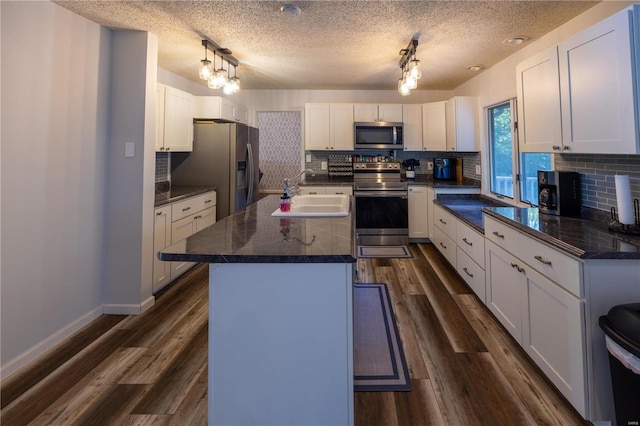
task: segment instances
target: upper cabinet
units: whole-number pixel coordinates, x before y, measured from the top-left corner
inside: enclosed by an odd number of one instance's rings
[[[477,136],[476,115],[477,97],[457,96],[445,102],[446,141],[446,151],[474,152],[479,151]]]
[[[305,150],[340,150],[349,151],[354,149],[354,111],[353,104],[305,103]]]
[[[422,106],[418,104],[407,104],[402,106],[403,124],[403,142],[405,151],[422,151],[423,142]]]
[[[354,122],[374,122],[378,121],[385,122],[403,122],[403,104],[354,104]]]
[[[635,75],[638,66],[633,59],[635,55],[633,49],[637,42],[631,26],[631,14],[640,15],[640,7],[634,6],[610,17],[562,42],[558,46],[519,64],[517,68],[520,149],[525,151],[583,153],[635,154],[639,152],[637,132],[639,120],[634,98],[638,96]]]
[[[193,96],[188,93],[168,86],[158,85],[157,98],[158,98],[157,107],[156,146],[156,151],[187,152],[193,150]]]
[[[446,132],[445,101],[441,101],[424,104],[422,105],[423,143],[423,151],[446,151]]]
[[[248,124],[248,110],[244,107],[237,104],[232,100],[218,96],[197,96],[195,99],[195,118],[200,119],[214,119],[240,123]]]

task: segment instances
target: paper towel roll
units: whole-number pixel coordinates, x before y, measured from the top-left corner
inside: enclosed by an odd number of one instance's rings
[[[615,184],[617,204],[619,222],[626,225],[631,225],[635,224],[635,220],[631,195],[629,175],[615,175]]]

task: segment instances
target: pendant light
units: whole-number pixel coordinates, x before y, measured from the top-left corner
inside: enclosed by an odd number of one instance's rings
[[[411,90],[416,89],[418,80],[421,79],[422,75],[420,68],[420,62],[416,57],[416,51],[418,43],[418,39],[412,39],[407,48],[400,51],[401,59],[399,62],[402,75],[398,83],[398,92],[403,96],[409,95]]]
[[[223,89],[224,94],[233,94],[238,92],[240,88],[240,80],[237,76],[237,71],[238,63],[237,59],[232,56],[229,49],[219,47],[217,44],[207,40],[202,40],[202,45],[205,46],[205,59],[201,60],[201,66],[199,72],[199,77],[207,81],[208,87],[212,89]],[[207,59],[207,50],[213,51],[213,63]],[[216,57],[220,55],[220,68],[216,68]],[[230,77],[230,67],[234,66],[234,76]],[[223,65],[227,62],[227,68]]]
[[[214,70],[214,68],[211,62],[207,58],[207,48],[205,45],[205,57],[204,59],[200,61],[201,65],[199,71],[199,77],[204,80],[209,80],[213,74]]]

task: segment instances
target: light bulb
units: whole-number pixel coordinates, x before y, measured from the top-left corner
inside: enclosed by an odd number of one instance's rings
[[[199,71],[199,75],[201,79],[205,80],[209,80],[209,79],[213,73],[213,67],[212,62],[206,59],[204,59],[200,61],[201,65]]]
[[[417,80],[419,80],[422,76],[420,68],[420,61],[416,59],[415,59],[410,62],[409,67],[409,74],[415,78]]]
[[[417,79],[414,77],[409,73],[407,73],[407,74],[405,77],[405,84],[409,90],[412,90],[417,88]]]
[[[232,87],[233,93],[238,93],[240,89],[240,79],[236,76],[234,76],[231,80]]]
[[[233,90],[233,85],[231,81],[227,81],[223,88],[223,93],[227,95],[230,95],[234,93]]]
[[[402,96],[406,96],[410,94],[410,91],[407,86],[406,83],[403,78],[400,78],[398,82],[398,91]]]

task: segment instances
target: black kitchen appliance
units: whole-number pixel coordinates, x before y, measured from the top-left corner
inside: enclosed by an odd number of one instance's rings
[[[433,179],[436,180],[456,180],[456,158],[435,158],[434,160]]]
[[[580,178],[578,172],[558,171],[538,171],[538,206],[540,212],[550,214],[561,216],[572,216],[580,214],[581,204]]]

